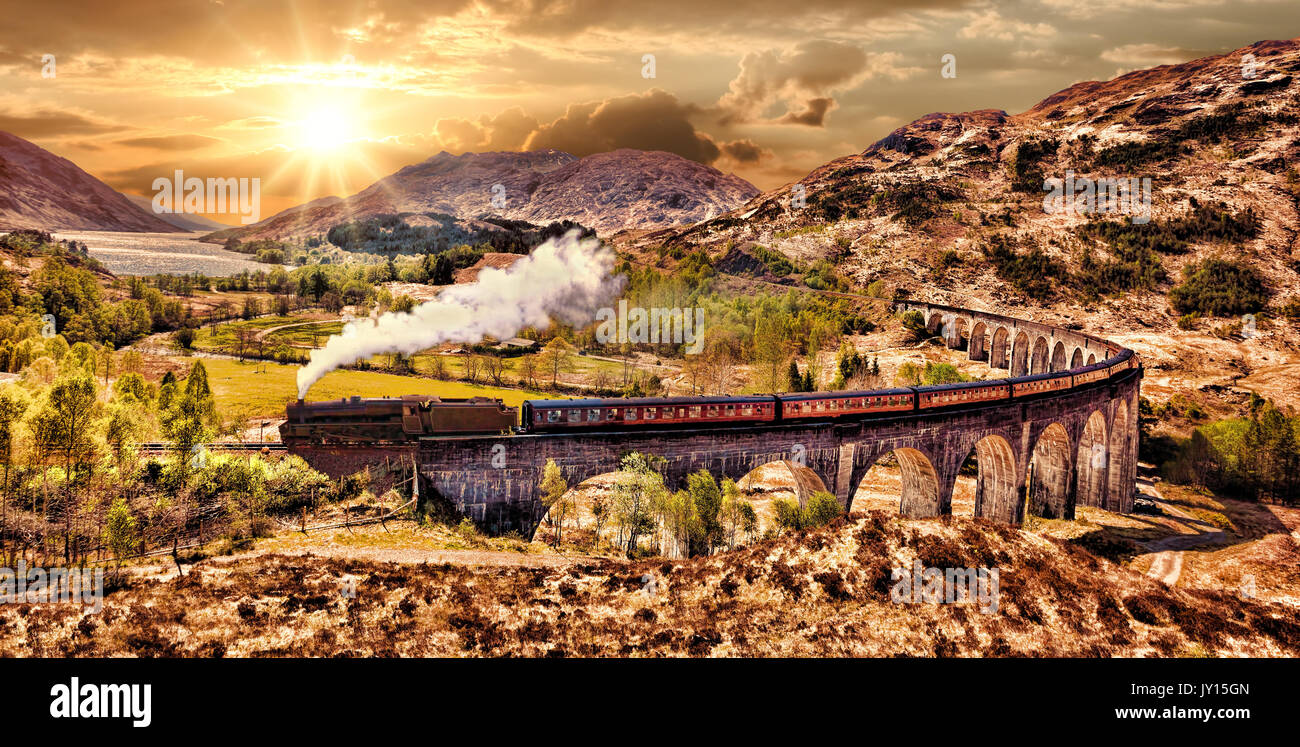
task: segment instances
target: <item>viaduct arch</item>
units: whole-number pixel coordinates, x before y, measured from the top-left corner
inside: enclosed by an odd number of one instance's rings
[[[797,490],[801,503],[820,483],[847,507],[870,466],[892,451],[902,469],[901,515],[918,518],[950,514],[954,486],[963,463],[973,450],[978,458],[975,516],[1019,525],[1027,514],[1072,520],[1079,504],[1120,512],[1132,511],[1137,458],[1137,406],[1142,370],[1139,366],[1110,379],[1066,389],[1037,399],[1001,401],[963,409],[910,413],[843,423],[783,424],[744,428],[423,438],[416,446],[386,447],[390,453],[417,464],[424,490],[434,489],[487,532],[532,534],[545,515],[537,489],[546,460],[554,459],[571,486],[616,469],[622,456],[636,450],[663,458],[665,482],[670,491],[685,487],[687,475],[702,468],[719,477],[738,479],[763,464],[780,461],[802,468]],[[1015,377],[1031,370],[1054,371],[1115,357],[1123,351],[1118,345],[1075,331],[989,313],[918,302],[897,302],[896,311],[921,311],[929,329],[948,345]],[[316,467],[338,475],[375,461],[374,446],[309,446],[300,451]]]

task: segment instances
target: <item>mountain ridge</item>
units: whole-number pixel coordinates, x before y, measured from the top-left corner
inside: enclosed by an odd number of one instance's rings
[[[339,223],[385,214],[438,213],[468,219],[495,217],[541,224],[571,219],[606,235],[628,228],[653,228],[696,221],[724,212],[758,193],[757,188],[740,178],[667,152],[622,149],[580,158],[554,149],[521,152],[499,151],[455,155],[444,151],[418,163],[406,166],[346,198],[326,198],[288,209],[250,226],[221,231],[204,238],[209,241],[271,239],[323,234]]]

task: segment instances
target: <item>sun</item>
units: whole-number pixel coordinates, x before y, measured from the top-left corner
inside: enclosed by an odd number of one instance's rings
[[[330,151],[335,150],[347,143],[352,138],[352,130],[347,115],[337,108],[331,107],[322,107],[312,111],[299,122],[299,141],[301,146],[318,151]]]

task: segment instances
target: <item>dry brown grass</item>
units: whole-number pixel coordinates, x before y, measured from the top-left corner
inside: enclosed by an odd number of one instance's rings
[[[205,560],[180,579],[137,578],[108,595],[102,615],[88,615],[73,606],[9,606],[0,610],[0,653],[12,656],[1064,656],[1295,655],[1300,652],[1300,626],[1291,607],[1218,592],[1173,589],[1094,555],[1073,543],[975,519],[908,520],[873,512],[823,530],[786,536],[708,558],[627,563],[586,559],[561,568],[376,563],[362,560],[278,555]],[[890,600],[891,570],[918,560],[930,567],[1000,567],[1000,609],[989,615],[970,605],[896,604]],[[339,593],[350,582],[356,583],[354,599]],[[646,576],[656,579],[657,593],[646,591]]]

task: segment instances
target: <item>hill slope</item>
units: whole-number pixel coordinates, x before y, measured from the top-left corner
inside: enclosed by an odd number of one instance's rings
[[[703,247],[720,257],[728,246],[753,242],[805,265],[826,257],[862,287],[874,280],[930,300],[977,305],[1002,312],[1037,305],[1053,316],[1078,320],[1080,307],[1107,310],[1101,330],[1117,319],[1171,329],[1174,321],[1165,298],[1184,264],[1218,254],[1244,258],[1260,271],[1278,301],[1293,295],[1300,284],[1300,178],[1289,170],[1300,158],[1300,44],[1293,40],[1258,43],[1232,53],[1130,73],[1105,82],[1083,82],[1051,96],[1020,115],[996,110],[930,114],[898,129],[862,152],[829,162],[796,183],[760,194],[735,211],[698,224],[626,238],[625,247],[635,252],[664,246]],[[1093,220],[1123,221],[1126,215],[1045,210],[1043,181],[1069,178],[1151,179],[1150,224],[1127,236],[1086,229]],[[995,243],[1019,252],[1037,248],[1063,272],[1045,277],[1047,288],[1013,282],[981,250]],[[1147,236],[1181,236],[1134,260],[1126,241]],[[1096,282],[1097,266],[1118,271],[1103,279],[1123,287],[1113,292]],[[1250,52],[1259,63],[1253,78],[1243,77],[1242,57]],[[1140,265],[1146,276],[1118,277]],[[800,189],[807,206],[797,207]]]
[[[160,232],[175,232],[176,228],[138,207],[127,198],[72,163],[12,134],[0,132],[0,230],[29,228],[49,231],[64,230],[86,230]]]
[[[1300,629],[1289,606],[1249,600],[1224,592],[1178,590],[1097,557],[1076,545],[975,519],[907,520],[875,512],[828,529],[790,535],[702,559],[626,563],[585,559],[563,567],[470,568],[463,565],[382,563],[367,560],[275,555],[203,560],[180,579],[141,578],[107,597],[102,615],[85,615],[73,605],[58,605],[25,616],[0,610],[0,654],[47,656],[686,656],[1083,656],[1300,655]],[[933,603],[893,598],[893,568],[913,568],[918,560],[926,568],[1001,568],[996,595],[980,603]],[[338,594],[346,578],[355,581],[355,599]]]

